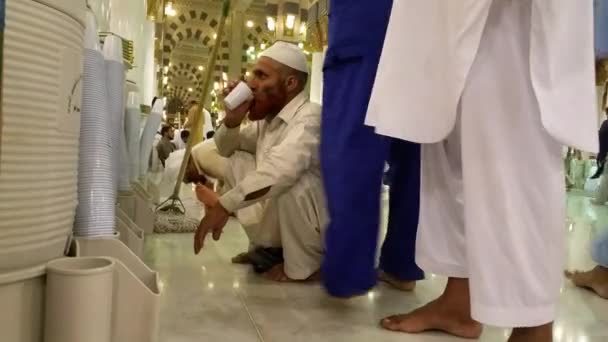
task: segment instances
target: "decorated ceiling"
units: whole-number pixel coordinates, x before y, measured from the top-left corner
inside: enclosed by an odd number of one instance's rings
[[[212,84],[209,89],[213,103],[215,91],[221,88],[225,80],[241,77],[246,74],[259,53],[276,40],[287,40],[299,45],[308,54],[319,47],[320,37],[324,35],[318,23],[324,8],[326,17],[327,0],[316,1],[302,0],[232,0],[231,13],[227,21],[212,77]],[[159,1],[152,5],[158,14],[157,23],[157,59],[162,68],[159,72],[159,86],[169,101],[185,102],[201,97],[203,76],[209,71],[205,70],[213,47],[217,42],[222,0],[185,0]]]

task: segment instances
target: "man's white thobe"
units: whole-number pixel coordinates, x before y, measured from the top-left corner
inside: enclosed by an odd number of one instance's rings
[[[195,161],[203,172],[225,168],[222,176],[216,170],[214,177],[224,180],[225,186],[220,202],[228,211],[235,212],[253,245],[264,247],[283,247],[286,275],[293,279],[306,279],[320,268],[322,252],[322,231],[325,227],[327,219],[324,195],[320,174],[320,166],[318,153],[320,136],[320,118],[321,108],[309,101],[304,91],[286,105],[276,117],[229,129],[222,125],[214,137],[217,148],[193,153]],[[227,159],[219,159],[213,154],[218,153]]]
[[[509,327],[537,326],[554,320],[562,278],[564,250],[565,194],[560,142],[591,151],[597,150],[597,115],[594,76],[592,0],[402,0],[395,2],[366,121],[381,134],[423,143],[420,227],[417,242],[417,263],[426,271],[470,280],[472,314],[474,319],[487,324]]]

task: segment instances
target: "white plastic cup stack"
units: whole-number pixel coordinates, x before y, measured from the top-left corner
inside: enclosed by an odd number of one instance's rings
[[[148,161],[150,157],[155,136],[158,128],[161,123],[164,104],[163,99],[157,99],[147,119],[142,133],[140,145],[140,178],[144,179],[147,174],[148,168]]]
[[[140,159],[139,155],[140,151],[140,120],[141,114],[139,104],[139,98],[136,92],[129,92],[128,96],[127,105],[125,125],[125,129],[127,141],[127,147],[129,158],[129,174],[130,182],[133,183],[137,181],[139,177],[139,167]]]
[[[84,59],[82,103],[78,179],[78,197],[79,201],[75,216],[74,233],[78,236],[110,236],[114,234],[115,218],[115,201],[113,187],[111,162],[112,154],[106,92],[105,62],[97,40],[97,27],[94,14],[89,11],[86,16],[86,21]]]
[[[224,100],[225,105],[229,110],[233,110],[245,102],[253,96],[252,90],[249,88],[245,82],[240,82],[228,95]]]
[[[122,41],[118,36],[110,35],[105,38],[103,49],[105,60],[108,94],[108,102],[111,124],[111,130],[113,149],[113,165],[115,188],[119,191],[130,191],[131,187],[129,177],[129,165],[124,126],[125,100],[125,72],[123,58]]]

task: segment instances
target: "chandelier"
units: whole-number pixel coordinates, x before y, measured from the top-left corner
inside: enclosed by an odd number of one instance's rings
[[[268,0],[266,6],[266,25],[269,31],[273,32],[275,40],[295,42],[302,42],[306,41],[308,14],[308,0]]]

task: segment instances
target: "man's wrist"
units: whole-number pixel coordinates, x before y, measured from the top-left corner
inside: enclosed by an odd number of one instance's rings
[[[231,120],[227,118],[224,120],[224,124],[226,127],[227,128],[231,129],[239,127],[241,124],[242,120],[237,121],[235,120]]]
[[[239,203],[238,192],[235,192],[236,189],[232,189],[223,195],[218,199],[218,205],[219,205],[223,208],[229,213],[234,213],[238,208]]]
[[[218,201],[214,206],[217,209],[221,211],[224,215],[228,216],[232,213],[229,211]]]

